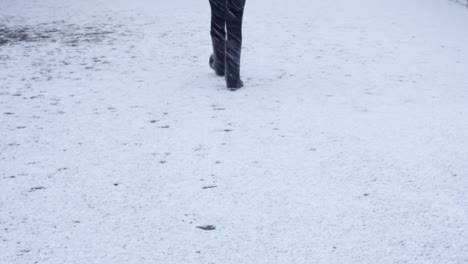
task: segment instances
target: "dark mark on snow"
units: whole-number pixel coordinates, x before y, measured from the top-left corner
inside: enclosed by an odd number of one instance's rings
[[[184,214],[184,215],[186,219],[182,219],[182,222],[186,222],[187,223],[192,224],[198,220],[198,217],[196,215]]]
[[[196,228],[207,231],[211,231],[216,229],[216,227],[212,225],[207,225],[203,226],[197,226]]]
[[[34,187],[29,190],[29,192],[34,192],[39,190],[43,190],[47,188],[40,186],[38,187]]]
[[[164,126],[159,126],[158,128],[166,129],[171,127],[168,125]]]
[[[100,25],[86,26],[68,23],[65,20],[38,24],[32,26],[28,25],[24,26],[13,26],[13,27],[2,24],[0,24],[0,45],[10,44],[13,45],[22,42],[42,42],[46,41],[54,43],[58,42],[63,43],[68,46],[74,47],[82,43],[94,43],[103,42],[108,39],[111,34],[115,33],[116,25],[110,25],[104,24]]]
[[[219,186],[213,185],[211,186],[205,186],[201,189],[211,189],[216,188]]]

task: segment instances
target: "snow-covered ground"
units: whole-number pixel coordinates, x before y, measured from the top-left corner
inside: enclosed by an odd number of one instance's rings
[[[226,91],[224,81],[207,68],[210,50],[208,1],[167,0],[0,0],[0,264],[211,263],[227,264],[352,263],[468,263],[468,10],[452,1],[440,0],[290,0],[247,0],[242,71],[246,87],[236,92]]]

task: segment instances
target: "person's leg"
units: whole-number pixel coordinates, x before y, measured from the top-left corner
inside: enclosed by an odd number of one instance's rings
[[[245,0],[227,0],[227,9],[226,26],[227,30],[226,53],[225,70],[227,87],[232,90],[240,88],[244,85],[240,77],[240,64],[242,41],[242,24],[244,8],[245,4]]]
[[[209,0],[211,8],[211,27],[210,34],[212,39],[213,51],[213,55],[211,55],[209,64],[216,74],[220,76],[224,76],[225,72],[225,52],[226,32],[225,28],[226,22],[225,18],[226,16],[226,0]]]

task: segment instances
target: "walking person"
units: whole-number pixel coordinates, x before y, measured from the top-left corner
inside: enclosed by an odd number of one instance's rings
[[[245,4],[246,0],[209,0],[211,8],[211,29],[210,34],[212,39],[213,53],[210,57],[209,64],[218,76],[224,76],[226,81],[227,88],[232,91],[236,90],[244,86],[240,76],[240,64],[242,41],[242,23]]]

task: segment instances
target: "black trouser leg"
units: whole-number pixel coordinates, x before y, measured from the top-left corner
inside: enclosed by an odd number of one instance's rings
[[[211,12],[211,29],[210,33],[212,38],[213,54],[210,58],[210,67],[214,70],[216,74],[220,76],[224,76],[225,72],[225,58],[226,28],[226,0],[210,0]]]
[[[242,41],[242,24],[244,8],[245,4],[245,0],[227,0],[227,9],[226,24],[227,32],[226,51],[225,68],[226,82],[229,89],[236,89],[244,86],[240,78],[240,64]]]

